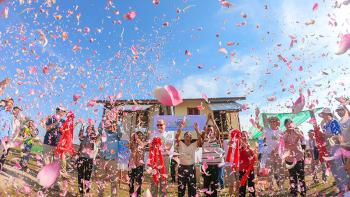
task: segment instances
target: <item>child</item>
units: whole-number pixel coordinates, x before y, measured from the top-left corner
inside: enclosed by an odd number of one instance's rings
[[[84,135],[84,127],[81,128],[79,135],[79,139],[81,142],[79,150],[79,157],[77,161],[78,178],[79,190],[80,195],[83,195],[89,192],[90,187],[89,183],[91,176],[93,168],[94,162],[93,162],[96,157],[96,150],[95,150],[98,146],[99,140],[100,142],[99,137],[96,133],[94,126],[94,124],[89,124],[89,125],[86,129],[86,135]]]
[[[33,145],[33,138],[35,138],[36,137],[38,133],[38,129],[35,126],[33,121],[31,120],[28,121],[28,126],[24,128],[23,133],[24,147],[22,151],[22,157],[20,163],[22,170],[26,170],[27,169],[27,165],[30,158],[30,152]]]
[[[239,164],[239,177],[240,181],[239,194],[240,197],[245,197],[246,191],[246,185],[248,185],[249,196],[254,197],[255,197],[255,186],[254,181],[255,177],[254,172],[254,165],[257,158],[254,152],[250,147],[248,141],[248,135],[246,131],[242,131],[241,136],[241,138],[239,156],[240,163]]]
[[[144,161],[145,147],[147,144],[144,139],[143,135],[141,131],[137,131],[137,132],[132,134],[131,137],[130,141],[129,146],[131,153],[131,155],[129,159],[129,168],[131,169],[129,172],[129,176],[130,180],[129,185],[129,192],[130,196],[137,196],[137,197],[141,196],[141,188],[143,179],[144,167]]]

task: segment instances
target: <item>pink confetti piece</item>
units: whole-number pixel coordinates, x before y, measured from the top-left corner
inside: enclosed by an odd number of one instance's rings
[[[96,101],[94,100],[90,100],[89,102],[88,100],[87,106],[90,107],[94,107],[96,103]]]
[[[276,96],[271,96],[266,99],[270,102],[272,102],[276,101]]]
[[[30,194],[32,191],[31,187],[27,185],[24,185],[23,188],[23,193],[26,194]]]
[[[48,66],[44,66],[42,67],[42,71],[44,74],[48,74],[49,70],[49,67]]]
[[[85,27],[84,29],[84,33],[89,33],[90,32],[90,28],[89,27]]]
[[[60,174],[60,166],[59,162],[53,162],[55,163],[51,163],[43,167],[39,172],[37,176],[39,184],[44,187],[47,188],[51,187],[56,181],[56,180]]]
[[[62,40],[64,41],[68,39],[68,32],[62,32]]]
[[[340,40],[338,51],[337,50],[336,55],[341,55],[347,52],[347,51],[350,47],[350,34],[346,34],[341,37],[341,42]]]
[[[292,110],[293,113],[296,114],[297,114],[302,111],[305,105],[305,98],[303,94],[301,92],[300,95],[298,99],[297,99],[293,105]]]
[[[193,56],[192,55],[192,54],[189,50],[185,50],[185,55],[189,57]]]
[[[29,74],[36,74],[37,72],[37,68],[34,66],[30,66],[29,68],[29,72],[28,70]]]
[[[225,45],[230,46],[234,46],[236,44],[233,42],[227,42],[227,44]]]
[[[312,7],[313,11],[317,11],[318,7],[319,7],[318,3],[314,3],[313,8]]]
[[[6,19],[8,18],[9,12],[9,7],[5,7],[2,12],[2,16]]]
[[[81,95],[79,94],[74,94],[73,97],[73,101],[77,102],[81,97]]]
[[[166,106],[174,106],[178,105],[183,102],[183,100],[179,92],[174,86],[168,85],[167,86],[155,88],[154,91],[154,95],[157,100],[161,103]]]
[[[245,103],[244,105],[243,103],[241,109],[244,110],[248,110],[249,108],[249,104]]]
[[[160,2],[160,0],[153,0],[153,4],[156,5],[158,5]]]
[[[202,105],[198,105],[200,106],[197,106],[197,109],[200,111],[204,110],[206,108]]]
[[[268,168],[260,168],[259,173],[260,176],[267,177],[269,175],[270,169]]]
[[[124,15],[124,18],[127,20],[133,20],[136,16],[136,12],[135,11],[131,11],[127,13]]]
[[[135,46],[131,46],[131,50],[133,55],[138,55],[138,52],[136,47]]]
[[[220,48],[218,51],[223,54],[226,55],[228,54],[227,50],[224,48]]]
[[[221,4],[224,8],[225,7],[229,8],[233,6],[233,4],[228,1],[225,0],[221,0]]]

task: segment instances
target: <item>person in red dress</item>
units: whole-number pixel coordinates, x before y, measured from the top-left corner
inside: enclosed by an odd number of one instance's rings
[[[247,184],[248,186],[249,196],[251,197],[255,197],[255,186],[254,181],[255,177],[254,170],[254,166],[255,162],[257,159],[255,152],[251,149],[249,144],[248,141],[248,134],[246,131],[242,131],[241,136],[240,148],[239,155],[239,177],[240,181],[239,194],[240,197],[244,197],[246,196]]]

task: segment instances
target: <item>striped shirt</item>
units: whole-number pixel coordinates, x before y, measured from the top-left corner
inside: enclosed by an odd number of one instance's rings
[[[224,162],[224,157],[223,159],[224,153],[224,151],[223,150],[217,142],[216,140],[212,141],[210,141],[207,139],[206,138],[202,146],[203,150],[202,151],[202,162],[206,162],[209,165],[216,165],[223,164]]]

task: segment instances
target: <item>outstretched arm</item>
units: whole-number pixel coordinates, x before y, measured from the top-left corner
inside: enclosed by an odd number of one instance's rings
[[[203,143],[202,137],[202,133],[201,133],[199,128],[198,123],[194,123],[194,128],[196,132],[197,136],[197,146],[200,147],[202,146],[202,141]]]
[[[178,130],[175,136],[175,142],[177,146],[180,141],[180,138],[182,130],[184,126],[184,124],[182,121],[178,127]]]

